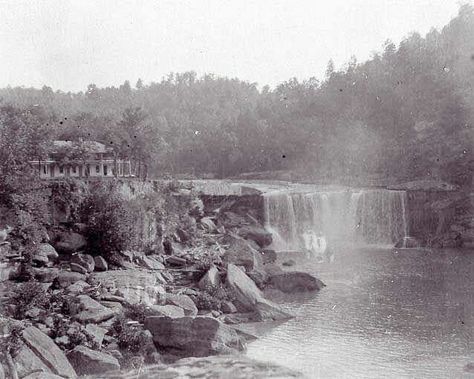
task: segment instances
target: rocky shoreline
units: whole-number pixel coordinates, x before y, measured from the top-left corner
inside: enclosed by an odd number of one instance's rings
[[[2,283],[2,342],[4,349],[0,377],[36,379],[71,378],[86,376],[92,378],[151,377],[297,377],[298,373],[276,366],[255,362],[242,356],[248,342],[255,338],[237,327],[240,323],[285,320],[293,317],[264,296],[263,290],[270,288],[289,293],[320,290],[325,284],[305,272],[285,271],[275,264],[276,253],[268,249],[273,237],[265,230],[251,206],[225,201],[205,207],[198,199],[193,199],[187,213],[196,230],[193,236],[178,224],[173,234],[163,235],[158,247],[150,251],[120,251],[107,259],[99,254],[93,256],[87,253],[87,241],[81,233],[84,225],[63,223],[61,229],[34,249],[29,266],[25,263],[5,240],[1,247],[2,259],[10,269]],[[189,192],[177,188],[175,196],[189,196]]]

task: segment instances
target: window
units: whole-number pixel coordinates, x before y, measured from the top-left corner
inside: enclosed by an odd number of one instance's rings
[[[62,175],[64,172],[64,167],[62,166],[59,167],[59,171]]]
[[[108,169],[107,165],[104,165],[104,169],[103,167],[104,172],[104,176],[107,176],[108,174]]]
[[[43,167],[43,173],[46,174],[47,172],[47,167],[45,164]]]
[[[100,165],[96,165],[96,173],[100,173]]]
[[[75,175],[76,171],[76,166],[73,166],[72,169],[72,171]]]

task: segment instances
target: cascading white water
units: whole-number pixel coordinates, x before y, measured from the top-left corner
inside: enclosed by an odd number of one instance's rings
[[[407,200],[405,191],[375,190],[337,190],[339,191],[291,192],[277,191],[264,194],[265,221],[266,229],[273,233],[274,240],[273,247],[277,250],[297,250],[305,248],[308,233],[324,238],[329,245],[352,244],[376,244],[383,245],[392,244],[401,238],[408,235],[407,210],[406,204]]]

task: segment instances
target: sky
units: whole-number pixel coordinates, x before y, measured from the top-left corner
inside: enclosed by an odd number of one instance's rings
[[[368,60],[373,52],[380,51],[384,42],[389,38],[397,44],[414,30],[424,35],[433,27],[440,29],[456,16],[460,3],[456,0],[186,0],[0,0],[0,87],[10,86],[41,87],[45,85],[64,91],[84,91],[89,83],[93,83],[100,87],[118,86],[128,79],[133,86],[139,77],[146,83],[159,81],[170,72],[196,71],[200,75],[207,73],[230,77],[273,87],[290,78],[306,79],[313,76],[322,80],[330,58],[339,69],[354,56],[360,61]]]

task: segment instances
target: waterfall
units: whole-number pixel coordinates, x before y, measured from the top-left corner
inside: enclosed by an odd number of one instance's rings
[[[322,237],[327,241],[329,246],[344,244],[367,244],[391,245],[399,239],[408,235],[407,210],[407,199],[405,191],[377,190],[348,190],[304,192],[277,191],[264,194],[265,227],[274,235],[274,249],[279,250],[304,250],[307,245],[308,233],[312,233],[315,237]]]

